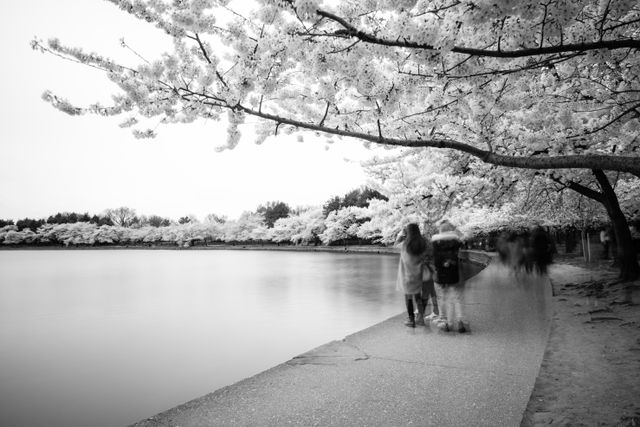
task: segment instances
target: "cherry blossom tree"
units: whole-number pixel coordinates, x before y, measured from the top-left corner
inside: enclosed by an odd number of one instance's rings
[[[341,241],[344,243],[344,241],[356,235],[357,231],[357,215],[356,211],[363,208],[351,207],[346,207],[335,211],[331,211],[325,219],[325,229],[319,236],[322,241],[325,245]]]
[[[301,244],[318,243],[320,234],[325,230],[323,209],[320,207],[304,207],[292,210],[289,216],[281,218],[276,220],[273,227],[269,230],[268,237],[273,241],[277,243],[290,241],[295,244]]]
[[[362,209],[356,218],[365,219],[363,223],[358,226],[357,235],[360,238],[387,245],[394,243],[397,236],[401,229],[409,222],[421,223],[422,219],[419,215],[414,212],[408,212],[404,209],[399,209],[394,200],[371,199],[368,207]]]
[[[28,228],[19,231],[16,229],[10,228],[5,231],[0,230],[0,240],[3,244],[8,245],[29,244],[34,242],[37,238],[37,234]]]
[[[472,172],[468,156],[444,152],[440,150],[432,150],[427,153],[423,150],[411,149],[385,158],[375,158],[365,163],[365,170],[372,180],[371,185],[388,197],[391,204],[405,215],[414,215],[419,218],[418,223],[427,223],[431,226],[450,212],[454,207],[469,206],[486,201],[485,193],[494,194],[494,190],[486,179]]]
[[[522,213],[516,203],[506,203],[498,207],[478,207],[462,211],[457,211],[452,220],[457,224],[461,224],[459,228],[464,235],[469,236],[484,235],[492,232],[524,230],[528,230],[534,225],[543,225],[541,221],[537,221],[529,215]]]
[[[319,237],[325,229],[323,208],[319,206],[317,207],[309,207],[301,210],[296,216],[299,220],[302,226],[297,229],[292,235],[292,241],[295,243],[308,244],[312,243],[316,244],[320,241]]]
[[[462,196],[455,207],[468,208],[485,204],[498,207],[505,203],[516,203],[519,212],[531,218],[532,223],[540,223],[539,218],[545,218],[547,223],[550,218],[555,218],[559,224],[567,224],[578,218],[585,222],[584,212],[577,212],[576,207],[587,208],[589,212],[597,212],[600,216],[600,224],[607,221],[600,214],[605,213],[613,227],[617,249],[617,257],[621,279],[632,280],[638,277],[640,270],[627,219],[632,218],[640,202],[640,191],[637,178],[630,174],[606,173],[598,169],[589,170],[579,169],[556,169],[552,171],[543,171],[497,168],[480,162],[470,156],[448,155],[434,170],[444,173],[449,181],[453,182],[455,178],[461,179],[457,195]],[[589,206],[586,201],[580,199],[578,204],[554,203],[554,193],[572,191],[601,205],[599,209]],[[424,173],[423,179],[433,175],[428,166],[421,166]],[[446,200],[436,201],[436,206],[447,206]],[[420,188],[420,176],[411,180]],[[624,197],[625,202],[622,206],[618,199],[618,193]],[[592,224],[596,217],[588,219]],[[575,201],[576,195],[568,198]],[[436,194],[432,190],[427,194]],[[402,194],[402,190],[395,193]]]
[[[268,230],[263,216],[254,212],[243,212],[238,219],[225,222],[222,226],[224,234],[224,240],[227,242],[245,242],[266,240],[268,234]]]
[[[145,127],[148,118],[154,118],[153,129],[159,123],[192,122],[201,118],[217,120],[227,118],[229,139],[223,148],[234,148],[240,138],[239,126],[250,116],[257,120],[258,142],[281,131],[288,132],[307,130],[389,146],[448,148],[467,153],[491,164],[530,169],[596,169],[626,172],[639,176],[638,143],[640,96],[640,6],[634,0],[577,0],[498,2],[486,0],[391,1],[385,0],[326,2],[315,0],[260,0],[246,13],[246,2],[219,0],[195,0],[175,2],[156,0],[108,0],[126,12],[167,33],[174,40],[174,51],[131,68],[56,40],[33,40],[33,48],[104,70],[108,78],[121,88],[112,105],[77,106],[59,95],[47,91],[42,98],[68,114],[124,115],[122,126],[132,126],[137,137],[151,137],[156,131]]]
[[[485,177],[492,183],[492,191],[496,197],[515,202],[518,212],[527,215],[536,222],[541,222],[536,218],[543,218],[547,223],[554,221],[558,224],[583,224],[579,227],[601,226],[607,222],[611,223],[614,232],[617,250],[617,262],[620,269],[620,279],[632,280],[638,277],[640,270],[627,219],[632,218],[640,202],[640,189],[637,184],[637,179],[630,174],[608,173],[598,169],[590,170],[557,170],[544,172],[534,171],[520,171],[514,175],[515,170],[506,170],[501,167],[497,174],[483,172]],[[512,183],[507,187],[502,184],[506,179]],[[624,203],[620,203],[618,194],[623,197]]]
[[[106,225],[99,228],[96,224],[87,222],[76,222],[74,223],[44,224],[37,230],[38,240],[43,243],[57,243],[67,246],[71,245],[75,246],[80,245],[94,245],[98,240],[99,231],[104,229],[102,227],[111,227]]]
[[[277,243],[290,242],[295,243],[293,239],[293,234],[298,230],[304,226],[297,216],[289,216],[287,217],[279,218],[274,222],[273,226],[269,228],[268,236],[270,240]]]
[[[257,119],[258,142],[279,132],[314,131],[337,137],[351,137],[390,147],[437,147],[455,150],[475,157],[488,164],[537,170],[544,169],[615,171],[640,176],[638,133],[640,126],[640,6],[634,1],[573,0],[504,2],[443,0],[390,2],[386,0],[326,2],[311,0],[258,0],[253,11],[233,10],[240,2],[196,0],[182,2],[110,0],[126,12],[156,26],[174,38],[174,51],[131,68],[52,40],[33,40],[33,48],[104,70],[121,89],[110,106],[79,107],[49,91],[42,98],[69,114],[125,115],[123,126],[133,126],[136,137],[152,137],[156,131],[143,128],[150,117],[160,123],[191,122],[200,118],[219,120],[226,114],[229,141],[222,149],[235,147],[240,138],[239,126],[248,116]]]
[[[6,239],[6,237],[9,233],[13,234],[13,232],[18,232],[18,227],[13,224],[8,224],[1,227],[0,228],[0,243],[4,243]]]
[[[118,227],[107,225],[101,225],[97,230],[95,237],[95,242],[102,244],[114,244],[119,242],[121,235],[118,234]]]
[[[633,243],[630,229],[626,217],[610,179],[605,172],[599,169],[594,169],[592,179],[588,180],[579,176],[567,179],[567,177],[560,178],[551,176],[553,180],[559,184],[599,203],[603,206],[607,213],[613,229],[617,249],[616,254],[616,260],[620,268],[620,278],[624,280],[632,280],[640,276],[640,265],[638,264],[636,251]],[[627,210],[633,210],[637,209],[640,192],[637,185],[637,179],[624,179],[623,189],[627,190],[626,197],[633,193],[633,201],[627,201]],[[635,181],[630,187],[628,181]]]

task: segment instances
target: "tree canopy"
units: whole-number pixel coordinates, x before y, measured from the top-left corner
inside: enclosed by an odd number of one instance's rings
[[[265,223],[268,228],[273,228],[275,222],[281,218],[285,218],[289,216],[291,210],[289,206],[285,203],[280,201],[271,201],[273,202],[268,202],[264,205],[260,205],[256,210],[256,213],[263,215]]]
[[[365,186],[365,187],[355,189],[350,191],[341,197],[337,196],[333,196],[323,204],[323,213],[326,218],[331,212],[350,207],[358,207],[363,208],[369,206],[371,200],[377,199],[384,200],[388,198],[376,190]]]
[[[58,40],[33,40],[32,47],[101,69],[122,91],[113,97],[113,105],[78,106],[58,95],[47,91],[42,98],[68,114],[124,115],[122,126],[132,126],[137,137],[153,137],[157,123],[191,122],[200,119],[228,120],[228,141],[223,148],[233,148],[240,139],[239,125],[249,116],[258,119],[258,140],[278,133],[308,130],[338,137],[351,137],[388,146],[449,148],[467,153],[491,164],[529,169],[599,169],[640,174],[638,158],[640,119],[640,5],[634,0],[526,0],[513,2],[442,0],[376,0],[335,2],[311,0],[256,0],[248,11],[246,2],[218,0],[163,1],[159,0],[107,0],[145,22],[156,26],[174,38],[174,51],[143,61],[137,68],[124,67],[107,58],[65,45]],[[144,125],[150,118],[156,121],[148,130]]]

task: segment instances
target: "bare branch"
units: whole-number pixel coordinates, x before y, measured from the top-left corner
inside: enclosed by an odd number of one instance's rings
[[[324,124],[326,117],[327,117],[330,105],[330,104],[327,100],[327,103],[325,111],[323,116],[319,124],[319,125],[321,128]]]
[[[340,49],[327,52],[327,54],[335,54],[340,53],[345,51],[349,51],[352,47],[361,42],[360,40],[356,40],[356,41],[345,47]]]
[[[212,62],[205,47],[198,34],[196,33],[195,32],[195,37],[190,36],[186,36],[196,41],[197,42],[206,61],[210,64],[212,64]],[[215,71],[216,76],[225,87],[228,88],[227,84],[220,73],[219,73],[217,69]]]
[[[548,13],[548,7],[550,3],[545,3],[547,4],[542,4],[544,11],[541,24],[540,37],[539,48],[543,48],[544,36],[544,31],[546,23],[546,21]]]

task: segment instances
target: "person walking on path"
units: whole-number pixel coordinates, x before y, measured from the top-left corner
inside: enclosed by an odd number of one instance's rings
[[[433,248],[435,275],[434,281],[441,317],[434,322],[439,329],[447,331],[455,328],[459,332],[465,332],[469,328],[463,323],[462,300],[464,284],[460,277],[458,252],[462,245],[461,234],[452,223],[445,219],[438,224],[438,233],[432,236],[431,241]]]
[[[527,246],[526,267],[527,272],[535,274],[546,275],[548,274],[548,267],[553,261],[553,256],[555,252],[555,246],[548,232],[545,231],[542,227],[538,226],[533,229]]]
[[[399,246],[401,250],[396,285],[397,290],[403,291],[408,316],[405,325],[411,327],[415,327],[416,323],[420,325],[424,325],[424,307],[421,296],[422,286],[422,272],[424,257],[427,247],[426,242],[420,232],[419,226],[414,223],[410,223],[400,232],[396,240],[396,246]],[[414,311],[414,301],[418,310],[417,323]]]
[[[603,247],[603,259],[607,260],[608,258],[609,260],[609,251],[611,238],[611,234],[609,228],[607,227],[600,231],[600,240]]]

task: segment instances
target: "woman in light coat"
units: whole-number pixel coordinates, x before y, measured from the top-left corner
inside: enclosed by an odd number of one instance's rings
[[[418,324],[424,325],[424,305],[421,298],[422,282],[422,272],[424,257],[427,247],[426,241],[421,234],[418,225],[414,223],[409,223],[398,236],[396,240],[396,246],[399,246],[401,250],[396,285],[396,289],[402,291],[405,297],[405,303],[408,315],[405,325],[411,327],[416,327],[416,320],[414,310],[414,301],[418,310]]]

